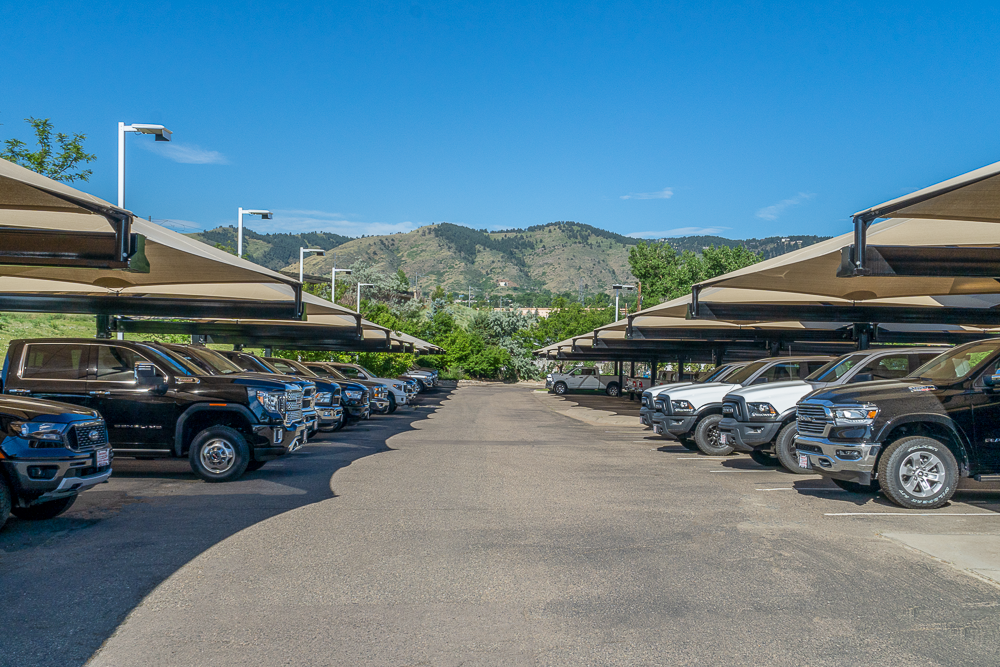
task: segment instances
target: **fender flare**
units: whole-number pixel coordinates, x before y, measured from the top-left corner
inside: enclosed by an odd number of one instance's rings
[[[969,452],[973,450],[969,439],[966,435],[952,420],[945,416],[933,413],[916,413],[904,415],[895,419],[888,420],[879,430],[877,436],[873,440],[879,443],[883,443],[890,433],[897,428],[906,424],[919,423],[933,423],[942,427],[952,434],[958,444],[960,454],[964,461],[959,461],[959,466],[967,468],[971,466],[972,462]]]
[[[700,419],[711,414],[722,414],[722,402],[712,402],[714,403],[709,403],[696,410],[692,415],[696,417],[700,420]]]
[[[247,419],[248,423],[252,425],[260,422],[249,408],[240,404],[228,404],[225,406],[211,406],[207,404],[195,404],[184,411],[178,419],[175,426],[174,447],[174,455],[178,457],[183,457],[183,437],[184,427],[188,418],[194,414],[208,411],[222,413],[237,413]]]

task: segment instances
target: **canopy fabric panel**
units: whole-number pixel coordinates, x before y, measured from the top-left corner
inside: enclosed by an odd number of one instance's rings
[[[90,215],[100,211],[122,216],[127,216],[132,214],[103,200],[8,161],[0,159],[0,209],[43,212],[63,212],[73,214]],[[97,227],[95,231],[114,231],[109,221],[105,218],[97,216],[105,221],[102,227],[96,220],[89,223]],[[43,227],[54,229],[59,227]]]
[[[995,223],[1000,221],[1000,162],[992,164],[856,213],[854,217],[868,222],[880,218],[922,218],[973,221]]]
[[[848,233],[700,283],[694,287],[700,292],[699,301],[706,287],[724,287],[746,290],[764,290],[838,298],[856,302],[887,298],[953,295],[983,295],[1000,293],[1000,283],[988,277],[882,277],[863,276],[835,278],[841,262],[842,250],[854,241],[854,233]],[[912,218],[890,220],[872,225],[867,232],[869,244],[920,246],[938,246],[945,244],[956,247],[1000,247],[1000,227],[984,222]]]

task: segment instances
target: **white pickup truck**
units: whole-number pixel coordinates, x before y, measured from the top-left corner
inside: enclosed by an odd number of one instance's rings
[[[620,386],[617,375],[599,375],[596,368],[578,367],[567,373],[549,373],[546,378],[546,388],[561,396],[571,390],[603,390],[608,396],[618,396],[620,392]]]

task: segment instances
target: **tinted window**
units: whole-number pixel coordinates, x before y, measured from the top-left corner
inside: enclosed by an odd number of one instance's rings
[[[806,379],[821,382],[831,382],[836,381],[868,356],[864,354],[852,354],[831,361],[823,365],[810,374]]]
[[[297,375],[301,374],[300,371],[293,366],[280,359],[270,359],[269,363],[282,373],[286,374]]]
[[[349,378],[356,379],[361,375],[358,370],[352,367],[348,367],[338,366],[337,369],[340,373]]]
[[[769,362],[765,360],[752,363],[738,370],[730,376],[726,376],[726,382],[737,384],[742,384],[762,368]]]
[[[89,350],[89,346],[85,344],[32,344],[27,347],[27,354],[21,378],[28,379],[86,380]]]
[[[141,356],[129,349],[117,346],[103,345],[98,345],[96,376],[97,380],[104,381],[123,382],[134,381],[134,366],[136,361],[148,361]]]
[[[873,359],[858,372],[859,375],[867,374],[871,374],[873,380],[901,378],[907,376],[910,372],[910,359],[911,355],[894,355]]]
[[[1000,347],[1000,340],[988,340],[961,346],[948,351],[940,355],[914,372],[912,376],[932,381],[953,382],[965,377],[983,365]]]

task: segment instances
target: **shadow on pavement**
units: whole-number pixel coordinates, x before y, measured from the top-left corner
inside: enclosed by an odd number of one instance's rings
[[[334,497],[330,484],[333,473],[356,460],[388,449],[386,439],[413,429],[413,424],[426,418],[454,392],[452,385],[419,395],[417,407],[400,408],[395,414],[374,417],[331,434],[320,434],[303,449],[228,484],[207,484],[195,478],[185,460],[116,460],[111,482],[82,494],[69,512],[51,521],[30,522],[12,518],[0,533],[0,621],[4,628],[0,665],[23,667],[83,664],[116,629],[128,613],[153,589],[191,559],[243,529],[293,509]]]

